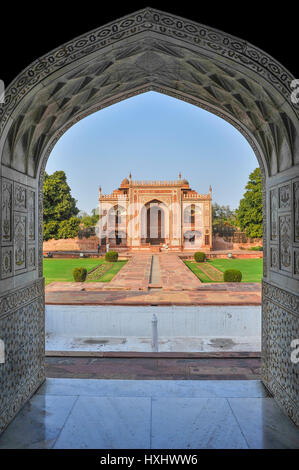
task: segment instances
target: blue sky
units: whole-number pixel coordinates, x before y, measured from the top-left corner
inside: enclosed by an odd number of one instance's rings
[[[187,178],[191,187],[201,193],[208,193],[210,183],[213,190],[213,201],[223,205],[228,205],[233,209],[237,208],[242,197],[249,175],[258,165],[254,152],[243,136],[233,127],[225,121],[210,113],[185,102],[154,92],[149,92],[126,100],[104,109],[80,121],[64,134],[53,149],[48,161],[46,171],[50,174],[57,170],[65,170],[73,195],[77,200],[79,209],[88,212],[98,204],[98,188],[101,184],[103,193],[111,193],[131,171],[133,180],[171,180],[178,179],[178,173],[182,172],[182,178]]]

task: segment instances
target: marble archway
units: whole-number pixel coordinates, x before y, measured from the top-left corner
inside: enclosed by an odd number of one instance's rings
[[[4,340],[6,351],[6,364],[0,364],[0,433],[44,379],[44,286],[42,268],[42,197],[43,177],[47,159],[55,143],[68,128],[87,115],[119,101],[150,90],[165,93],[211,111],[234,125],[247,139],[255,151],[263,176],[265,266],[263,284],[263,361],[262,380],[294,422],[299,423],[298,402],[298,365],[291,362],[291,341],[299,336],[299,212],[299,105],[291,102],[293,76],[277,61],[256,47],[236,37],[170,14],[148,8],[137,12],[76,38],[30,64],[7,88],[5,103],[0,106],[1,209],[0,338]]]

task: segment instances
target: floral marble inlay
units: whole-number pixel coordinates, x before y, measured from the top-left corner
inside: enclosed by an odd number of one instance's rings
[[[20,210],[25,210],[26,208],[26,188],[22,185],[15,183],[14,188],[14,203],[15,209]]]
[[[270,248],[271,260],[271,268],[276,270],[277,268],[278,270],[278,251],[277,247],[272,247]]]
[[[12,242],[12,229],[11,225],[12,213],[12,182],[6,181],[8,180],[3,180],[2,185],[2,242]]]
[[[14,257],[15,269],[18,270],[26,268],[26,215],[17,213],[15,213],[14,224],[14,235],[15,243],[14,248],[15,252]]]
[[[9,277],[13,275],[13,264],[12,260],[13,256],[13,247],[3,247],[2,250],[1,274],[1,278],[5,278]]]
[[[271,227],[270,234],[271,240],[276,240],[277,238],[278,227],[277,226],[278,219],[277,210],[278,206],[277,195],[277,189],[275,189],[270,191],[270,209],[271,213],[270,218],[270,223]]]
[[[295,242],[299,242],[299,181],[296,181],[294,184],[294,234]]]
[[[299,249],[295,249],[294,252],[294,274],[295,276],[299,276]]]
[[[28,200],[28,238],[31,242],[35,240],[35,192],[31,190],[27,190]]]
[[[279,188],[279,208],[282,209],[290,209],[291,201],[291,196],[290,185],[288,184]]]
[[[291,219],[290,215],[288,215],[279,217],[280,225],[280,266],[282,270],[290,271],[291,267]]]

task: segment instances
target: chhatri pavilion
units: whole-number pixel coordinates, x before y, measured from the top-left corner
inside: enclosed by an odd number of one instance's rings
[[[186,179],[182,179],[180,173],[177,181],[133,181],[130,173],[129,178],[125,178],[118,189],[114,190],[112,194],[106,195],[99,188],[99,211],[100,217],[98,235],[101,240],[101,244],[109,244],[109,248],[125,248],[131,250],[148,250],[166,249],[172,251],[199,250],[207,251],[211,249],[212,243],[212,193],[211,186],[208,194],[201,194],[190,188],[189,183]]]

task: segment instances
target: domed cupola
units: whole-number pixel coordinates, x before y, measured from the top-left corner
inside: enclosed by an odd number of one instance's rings
[[[121,184],[121,187],[125,187],[129,185],[129,180],[126,178],[124,178]]]

